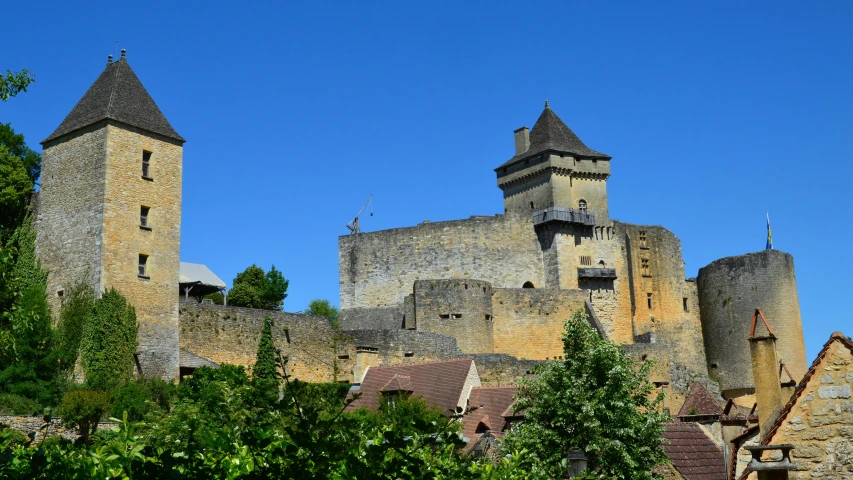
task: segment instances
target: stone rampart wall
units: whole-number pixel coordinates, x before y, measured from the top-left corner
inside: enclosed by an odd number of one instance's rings
[[[32,435],[33,443],[38,443],[47,438],[58,436],[65,438],[72,441],[79,437],[79,435],[76,430],[67,428],[63,425],[61,417],[52,417],[48,423],[42,416],[0,415],[0,425],[4,425],[11,429],[16,430],[26,435]],[[107,430],[115,427],[119,424],[112,422],[100,422],[97,427],[97,430]]]

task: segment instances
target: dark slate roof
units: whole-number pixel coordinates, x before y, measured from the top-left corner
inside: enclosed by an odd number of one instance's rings
[[[476,407],[476,409],[467,414],[462,418],[463,430],[463,436],[469,439],[469,446],[473,447],[483,433],[477,433],[477,428],[481,423],[494,434],[503,431],[506,425],[506,419],[504,415],[514,402],[514,398],[518,391],[517,387],[505,386],[503,387],[478,387],[472,388],[468,401],[468,408]]]
[[[85,127],[106,119],[110,119],[182,142],[186,141],[172,127],[131,68],[124,55],[116,62],[109,64],[55,131],[40,143],[45,143]]]
[[[379,407],[381,392],[388,391],[386,387],[395,388],[395,383],[399,382],[402,390],[410,391],[413,397],[421,397],[426,401],[442,410],[446,415],[454,414],[465,385],[465,381],[473,363],[472,358],[448,361],[416,364],[410,364],[386,367],[370,367],[366,373],[358,390],[351,393],[361,393],[360,397],[348,406],[348,410],[363,408],[374,409]]]
[[[210,361],[183,349],[179,349],[179,365],[183,368],[197,368],[204,367],[219,368],[219,364]]]
[[[666,441],[663,446],[664,451],[678,472],[687,480],[726,480],[726,467],[722,452],[701,429],[698,424],[678,422],[666,424],[663,436]]]
[[[678,414],[679,417],[689,416],[722,415],[722,409],[715,399],[711,395],[701,384],[695,382],[688,396]],[[690,413],[694,408],[696,413]]]
[[[553,151],[567,153],[585,157],[612,158],[603,153],[588,148],[579,138],[550,108],[546,101],[545,108],[529,134],[530,146],[527,151],[515,156],[498,168],[503,167],[547,151]]]

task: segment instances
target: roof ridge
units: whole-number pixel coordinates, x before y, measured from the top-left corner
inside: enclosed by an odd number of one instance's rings
[[[436,364],[458,362],[462,362],[469,361],[473,363],[474,359],[469,358],[467,359],[457,359],[447,360],[431,361],[412,363],[406,363],[397,365],[375,366],[369,368],[374,369],[386,369],[403,367],[414,366],[419,366],[423,365]]]
[[[118,81],[120,69],[115,67],[115,72],[114,81],[112,86],[109,100],[105,114],[106,114],[107,118],[111,118],[111,109],[116,89],[116,85]],[[119,62],[116,62],[115,65],[119,65],[122,60],[120,58]]]

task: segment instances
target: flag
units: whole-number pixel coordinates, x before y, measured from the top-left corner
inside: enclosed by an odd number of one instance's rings
[[[769,211],[767,214],[767,235],[766,246],[766,250],[773,250],[772,237],[770,224],[769,215]]]

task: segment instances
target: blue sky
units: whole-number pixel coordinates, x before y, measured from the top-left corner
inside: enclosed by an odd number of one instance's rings
[[[762,2],[405,2],[84,2],[14,2],[6,6],[0,70],[28,67],[38,79],[27,93],[0,105],[0,121],[12,123],[34,148],[57,126],[104,68],[107,54],[126,47],[130,63],[177,131],[185,137],[182,260],[207,264],[227,283],[249,264],[276,265],[291,282],[286,310],[302,310],[313,297],[338,301],[337,238],[368,196],[373,193],[375,216],[362,220],[367,231],[502,212],[502,200],[492,169],[513,156],[513,129],[534,123],[546,100],[588,146],[613,156],[609,189],[611,217],[622,221],[664,225],[681,238],[688,277],[716,258],[763,249],[765,240],[765,211],[770,211],[776,248],[794,254],[809,359],[836,329],[853,335],[847,301],[852,297],[851,212],[850,160],[853,156],[853,38],[851,2],[778,0]]]

